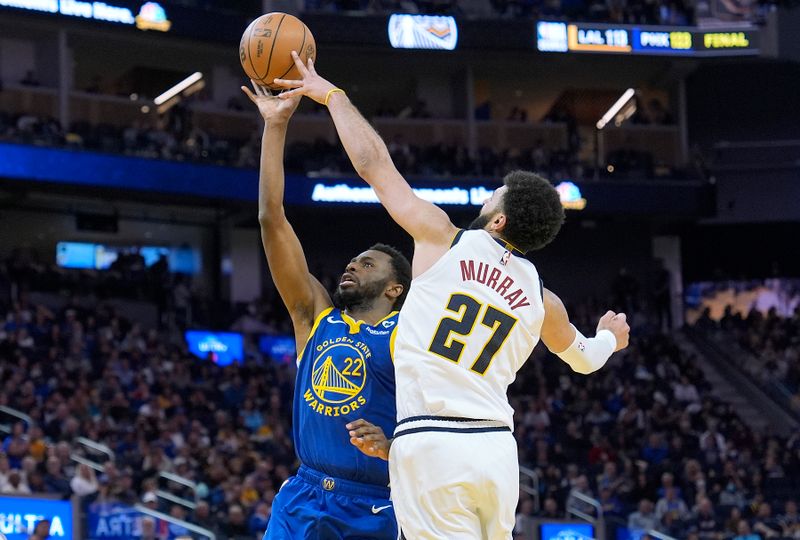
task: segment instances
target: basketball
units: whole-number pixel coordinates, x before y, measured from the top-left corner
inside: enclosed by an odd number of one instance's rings
[[[303,62],[316,59],[316,46],[314,38],[307,26],[295,16],[279,12],[273,12],[258,17],[245,30],[240,42],[240,62],[247,76],[270,89],[278,89],[273,85],[274,78],[299,79],[300,75],[291,56],[291,51],[296,50]]]

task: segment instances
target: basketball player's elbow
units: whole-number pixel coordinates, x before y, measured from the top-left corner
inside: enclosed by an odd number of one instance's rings
[[[268,229],[276,224],[276,223],[285,221],[285,215],[281,204],[269,204],[267,205],[263,205],[259,208],[258,219],[259,224],[262,230]]]
[[[577,362],[573,364],[569,364],[571,369],[576,373],[583,375],[588,375],[597,371],[601,368],[603,364],[597,365],[593,365],[587,362],[585,363]]]
[[[359,176],[368,182],[380,176],[386,168],[392,165],[391,158],[386,150],[381,148],[376,145],[365,145],[354,157],[352,161],[354,168]]]

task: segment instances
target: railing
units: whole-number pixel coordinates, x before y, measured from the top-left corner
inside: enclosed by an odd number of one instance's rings
[[[115,453],[107,446],[101,443],[98,443],[92,440],[85,437],[79,437],[75,439],[75,442],[87,448],[91,451],[95,453],[100,453],[106,455],[109,461],[115,461]]]
[[[472,148],[470,138],[474,136],[474,147],[531,149],[540,141],[548,151],[567,148],[568,133],[566,124],[557,122],[522,122],[498,120],[475,120],[474,125],[466,117],[452,119],[375,117],[370,120],[389,144],[399,136],[411,144],[423,146],[440,143],[457,144]],[[151,101],[137,98],[72,91],[68,95],[71,122],[82,122],[94,125],[102,123],[124,128],[139,120],[154,122],[156,118]],[[653,154],[656,161],[670,165],[676,164],[680,157],[680,138],[677,126],[645,125],[628,125],[605,130],[605,152],[611,152],[619,148],[644,150]],[[252,136],[259,124],[257,112],[231,110],[211,101],[195,101],[187,105],[193,116],[193,124],[213,136],[245,140]],[[56,88],[33,87],[9,83],[0,94],[0,111],[23,112],[39,116],[58,117],[58,92]],[[312,142],[319,138],[335,143],[338,139],[335,128],[328,115],[296,114],[289,125],[286,143],[299,141]],[[593,132],[584,131],[581,136],[587,140],[593,140]],[[591,145],[584,145],[584,151],[591,154]],[[590,158],[588,154],[580,157]]]
[[[646,534],[658,540],[678,540],[666,534],[665,534],[655,530],[647,530]]]
[[[155,496],[159,498],[185,507],[193,511],[197,506],[195,502],[160,489],[154,492]]]
[[[35,424],[32,418],[24,413],[18,410],[14,409],[10,407],[0,405],[0,413],[4,413],[5,415],[13,417],[23,421],[29,428]],[[0,424],[0,432],[11,433],[13,428],[13,424]]]
[[[133,508],[141,513],[182,527],[189,531],[200,535],[211,540],[216,540],[216,536],[212,531],[173,517],[164,513],[152,510],[137,503]]]
[[[519,466],[520,476],[520,490],[528,494],[533,498],[534,504],[534,511],[538,513],[540,509],[540,481],[538,473],[534,470],[523,466]]]
[[[87,459],[77,454],[73,453],[69,456],[71,460],[77,463],[85,465],[101,473],[106,471],[104,466],[93,461]]]
[[[599,501],[582,493],[573,490],[569,495],[566,509],[567,513],[594,524],[603,524],[603,508]],[[591,515],[571,506],[569,502],[573,499],[576,499],[594,507],[597,513],[597,517]]]
[[[186,487],[190,489],[195,497],[196,499],[197,484],[189,479],[185,477],[169,472],[161,472],[159,475],[159,480],[163,479],[168,482],[172,482]],[[158,489],[155,493],[157,497],[161,498],[188,508],[194,510],[197,506],[194,501],[178,496],[164,490]]]

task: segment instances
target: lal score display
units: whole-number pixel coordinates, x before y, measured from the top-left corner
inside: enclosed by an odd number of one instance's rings
[[[537,49],[544,52],[590,52],[628,54],[702,56],[755,55],[759,53],[758,44],[758,30],[754,29],[741,30],[700,30],[695,28],[675,27],[642,27],[626,25],[599,25],[587,23],[572,23],[541,21],[537,23]]]

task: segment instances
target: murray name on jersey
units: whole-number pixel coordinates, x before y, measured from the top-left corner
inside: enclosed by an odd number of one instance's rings
[[[501,269],[484,262],[463,259],[459,261],[462,281],[475,281],[497,292],[508,304],[512,311],[522,307],[531,305],[527,297],[521,288],[515,286],[515,280]]]

